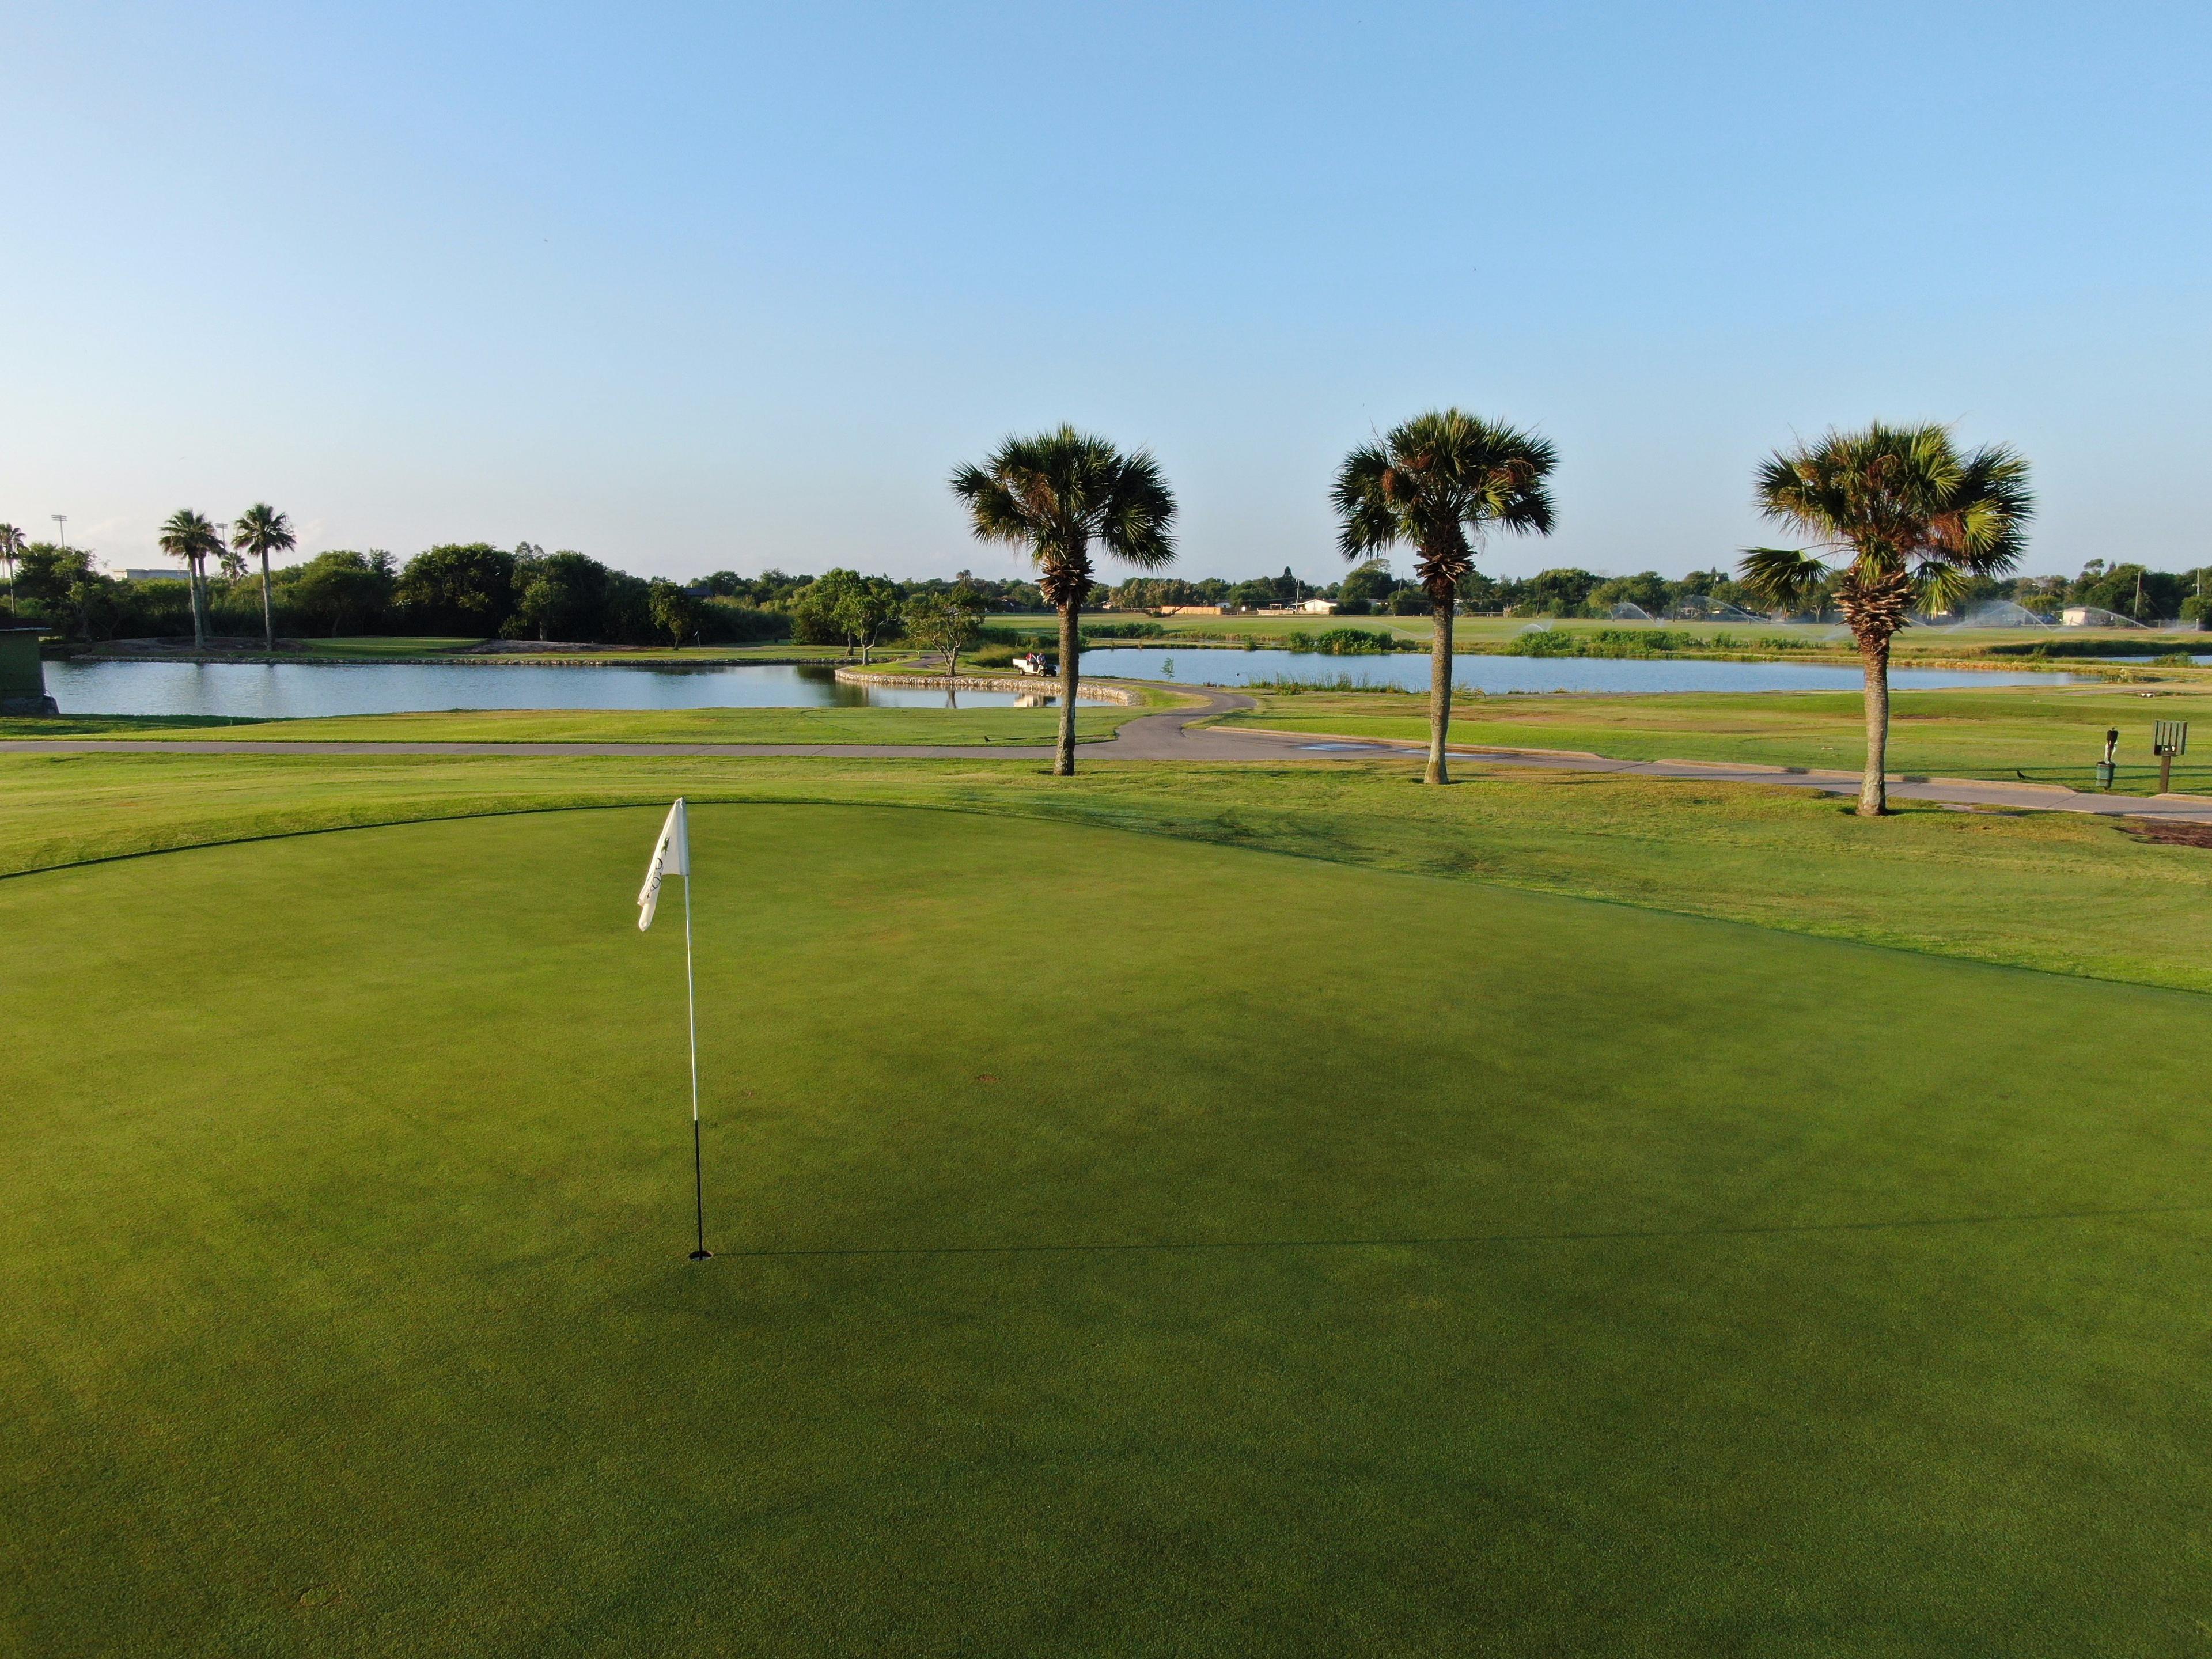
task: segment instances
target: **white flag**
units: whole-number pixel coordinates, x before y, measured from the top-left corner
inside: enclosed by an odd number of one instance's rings
[[[653,852],[637,902],[641,908],[639,930],[649,929],[655,914],[659,887],[664,875],[675,874],[689,878],[688,825],[684,799],[678,798],[672,806]]]

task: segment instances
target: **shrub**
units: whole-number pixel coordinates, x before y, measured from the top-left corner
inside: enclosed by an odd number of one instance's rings
[[[1164,636],[1168,630],[1157,621],[1142,621],[1082,624],[1079,629],[1080,637],[1086,639],[1124,639],[1156,638]]]
[[[1324,630],[1312,636],[1307,649],[1324,654],[1382,654],[1395,649],[1395,641],[1390,634],[1360,629],[1340,628]]]
[[[1512,653],[1529,657],[1551,658],[1583,655],[1579,641],[1572,634],[1559,629],[1533,629],[1516,636]]]

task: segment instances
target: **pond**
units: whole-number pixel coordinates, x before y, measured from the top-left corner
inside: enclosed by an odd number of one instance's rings
[[[946,707],[947,692],[925,687],[857,685],[839,683],[830,665],[745,665],[706,667],[337,665],[50,662],[44,666],[47,690],[65,714],[205,715],[269,719],[465,709],[675,709],[704,708]],[[1056,700],[1042,690],[959,692],[957,706],[972,708],[1046,706]]]
[[[1672,659],[1530,658],[1461,654],[1453,658],[1455,684],[1487,693],[1571,691],[1635,693],[1858,690],[1863,682],[1857,665]],[[1425,690],[1431,680],[1427,653],[1339,657],[1275,650],[1169,647],[1093,647],[1083,653],[1086,673],[1231,687],[1271,681]],[[1893,668],[1891,685],[1898,690],[2014,684],[2063,685],[2076,678],[2063,673]]]

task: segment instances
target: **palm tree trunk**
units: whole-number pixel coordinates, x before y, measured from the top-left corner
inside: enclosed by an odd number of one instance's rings
[[[1864,694],[1866,741],[1865,765],[1857,809],[1860,816],[1878,817],[1886,813],[1886,757],[1889,712],[1888,662],[1889,641],[1886,639],[1861,641],[1864,672]]]
[[[1449,782],[1445,754],[1451,708],[1454,603],[1447,600],[1434,605],[1431,696],[1431,742],[1425,777],[1425,783],[1442,785]]]
[[[1076,604],[1070,600],[1060,605],[1060,705],[1058,738],[1053,770],[1054,775],[1073,775],[1075,771],[1076,702],[1079,682],[1079,647]]]
[[[204,581],[199,560],[191,560],[189,564],[188,576],[192,611],[196,651],[205,651],[205,633]]]
[[[270,576],[268,552],[264,550],[260,554],[262,568],[262,596],[264,607],[265,649],[272,655],[274,651],[273,611],[270,591]]]

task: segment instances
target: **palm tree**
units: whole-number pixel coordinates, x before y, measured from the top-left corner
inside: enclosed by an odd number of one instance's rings
[[[26,534],[12,524],[0,524],[0,565],[5,565],[9,584],[9,606],[11,615],[15,611],[15,580],[17,560],[27,544]]]
[[[188,568],[196,650],[205,648],[205,607],[203,581],[204,559],[221,551],[222,543],[210,521],[196,511],[179,508],[162,525],[158,544],[167,556],[185,561]]]
[[[1401,542],[1416,550],[1415,577],[1428,596],[1434,617],[1431,673],[1431,741],[1425,781],[1441,785],[1449,781],[1445,757],[1452,689],[1453,617],[1461,584],[1474,572],[1474,558],[1486,532],[1494,528],[1520,533],[1549,534],[1554,512],[1546,481],[1556,463],[1556,452],[1547,440],[1452,409],[1421,414],[1346,456],[1332,495],[1341,524],[1339,546],[1348,561],[1367,562]]]
[[[1074,774],[1075,708],[1079,683],[1079,609],[1095,586],[1091,548],[1094,539],[1120,560],[1146,570],[1164,567],[1175,557],[1171,530],[1176,505],[1148,450],[1124,455],[1108,441],[1062,426],[1055,431],[1006,441],[981,465],[957,468],[951,486],[967,507],[977,538],[1024,547],[1037,569],[1040,591],[1060,612],[1061,691],[1054,775]]]
[[[1960,598],[1969,578],[2002,574],[2017,563],[2033,506],[2027,461],[2008,446],[1990,446],[1961,456],[1945,427],[1933,424],[1893,427],[1877,422],[1859,432],[1831,431],[1819,441],[1770,456],[1757,472],[1757,499],[1763,515],[1814,538],[1815,550],[1837,557],[1832,565],[1809,550],[1747,548],[1740,568],[1744,584],[1768,603],[1795,609],[1825,586],[1830,587],[1858,645],[1864,669],[1866,751],[1858,812],[1869,817],[1885,812],[1890,644],[1916,603],[1929,613],[1947,610]]]
[[[243,553],[257,555],[260,561],[265,649],[273,654],[274,641],[270,562],[271,552],[293,550],[297,543],[287,516],[264,502],[256,502],[234,522],[231,546]]]

